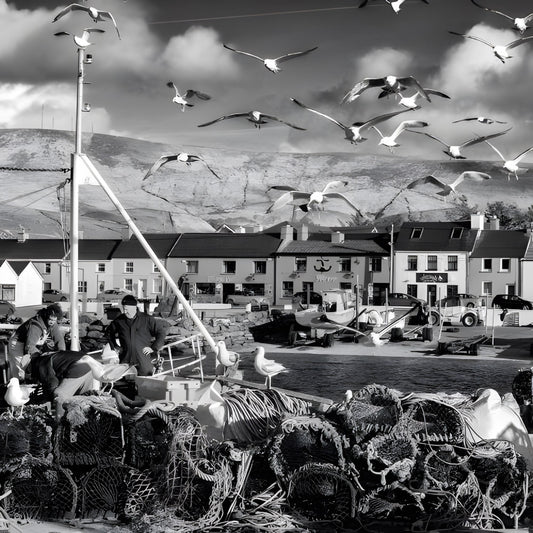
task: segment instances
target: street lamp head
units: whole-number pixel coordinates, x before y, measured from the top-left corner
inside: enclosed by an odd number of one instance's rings
[[[85,103],[82,108],[82,111],[85,112],[90,112],[91,110],[91,105],[89,103]]]

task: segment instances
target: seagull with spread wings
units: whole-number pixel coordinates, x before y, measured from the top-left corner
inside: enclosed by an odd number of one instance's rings
[[[342,98],[342,103],[349,103],[357,99],[367,89],[376,87],[380,88],[388,94],[396,93],[404,90],[408,87],[415,87],[424,97],[427,101],[431,101],[429,95],[419,82],[413,76],[399,77],[393,75],[389,75],[381,78],[366,78],[355,84],[353,88]]]
[[[306,129],[280,119],[272,115],[265,114],[259,111],[254,110],[254,111],[235,113],[222,116],[214,120],[198,125],[198,127],[205,127],[224,120],[235,118],[244,117],[257,128],[260,129],[262,125],[266,124],[270,121],[276,121],[298,130],[304,130]]]
[[[111,12],[107,11],[100,10],[90,6],[85,6],[75,3],[69,5],[60,11],[54,18],[52,22],[55,22],[67,14],[72,11],[83,11],[87,12],[94,22],[109,20],[113,23],[117,32],[119,39],[121,38],[119,30],[115,20]]]
[[[239,54],[245,55],[261,61],[268,70],[274,73],[278,73],[281,69],[279,68],[278,64],[294,58],[303,56],[317,49],[318,45],[312,48],[304,51],[298,52],[289,53],[276,58],[263,58],[251,53],[238,50],[231,47],[223,43],[224,48],[225,48]]]
[[[528,170],[524,168],[519,166],[520,161],[530,152],[533,150],[533,146],[526,149],[513,159],[507,160],[501,152],[492,144],[486,140],[485,142],[495,151],[504,162],[503,167],[507,172],[508,181],[510,179],[510,175],[513,174],[518,181],[518,173],[523,173]]]
[[[344,131],[345,139],[349,141],[350,143],[355,144],[365,141],[366,139],[363,135],[364,132],[373,126],[388,119],[408,111],[409,110],[404,110],[377,116],[364,122],[356,122],[349,126],[345,125],[339,121],[323,113],[308,107],[295,99],[291,98],[292,101],[299,106],[332,122],[338,126]]]
[[[174,89],[175,95],[171,101],[181,107],[181,112],[185,111],[185,107],[192,107],[195,106],[188,101],[188,100],[194,97],[204,101],[210,100],[211,96],[201,92],[191,89],[187,90],[184,95],[181,95],[179,91],[174,82],[170,81],[167,84],[167,86]]]
[[[83,32],[81,37],[70,33],[65,31],[60,31],[53,34],[56,36],[63,36],[72,35],[74,41],[77,46],[82,49],[86,48],[92,44],[89,39],[91,33],[105,33],[105,30],[94,28],[84,28]]]
[[[457,123],[467,121],[477,121],[484,124],[492,124],[496,123],[501,124],[505,124],[508,122],[496,120],[488,117],[478,116],[476,117],[469,117],[453,121],[452,123]]]
[[[420,91],[416,91],[413,95],[409,96],[403,96],[401,92],[396,93],[401,97],[398,104],[408,109],[414,110],[419,109],[421,106],[417,104],[417,101],[421,95]],[[450,96],[442,92],[431,89],[424,89],[426,93],[438,96],[443,98],[450,99]],[[382,98],[389,95],[390,93],[386,91],[382,91],[378,97],[378,98]]]
[[[500,11],[494,9],[488,8],[480,4],[474,0],[471,0],[473,4],[482,9],[502,16],[513,22],[513,28],[517,30],[522,34],[528,29],[528,23],[533,20],[533,13],[528,14],[524,17],[514,17]]]
[[[461,154],[461,149],[480,143],[489,139],[497,137],[502,135],[508,132],[512,128],[508,128],[508,129],[501,132],[483,136],[478,136],[468,140],[459,145],[450,145],[445,142],[437,137],[429,133],[412,130],[413,134],[414,133],[425,135],[430,138],[442,144],[446,149],[442,151],[453,159],[466,159],[466,157]]]
[[[477,181],[479,182],[491,179],[490,175],[486,173],[475,171],[465,171],[458,176],[453,183],[447,184],[434,176],[430,175],[416,179],[408,184],[406,188],[408,189],[412,189],[429,184],[431,186],[435,187],[440,190],[435,194],[446,197],[453,193],[457,195],[456,188],[465,180]]]
[[[510,50],[532,39],[533,39],[533,36],[526,37],[518,39],[509,43],[505,45],[496,45],[482,38],[475,36],[467,34],[463,34],[453,31],[449,31],[449,33],[455,35],[474,40],[482,43],[490,47],[497,58],[504,63],[506,59],[509,59],[513,57],[509,54],[509,50]]]
[[[160,157],[152,166],[144,177],[143,181],[147,179],[153,175],[159,168],[169,162],[173,161],[177,161],[185,164],[189,166],[194,162],[198,161],[202,161],[207,168],[217,179],[221,179],[211,167],[207,163],[204,159],[199,156],[186,153],[179,153],[174,155],[165,155]]]
[[[384,136],[380,130],[376,126],[372,126],[378,133],[381,138],[378,144],[388,147],[391,152],[393,152],[394,148],[400,146],[396,141],[400,134],[405,131],[409,128],[418,127],[427,127],[428,123],[423,121],[411,120],[409,121],[402,121],[390,136]]]
[[[394,11],[394,12],[398,14],[401,8],[401,5],[406,1],[404,0],[385,0],[391,7]],[[368,3],[369,0],[363,0],[359,6],[358,7],[360,8],[365,7]],[[429,5],[429,4],[428,0],[420,0],[423,2]]]

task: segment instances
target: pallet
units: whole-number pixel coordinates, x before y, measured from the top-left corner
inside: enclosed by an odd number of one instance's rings
[[[481,335],[465,339],[459,339],[451,341],[439,341],[437,347],[437,355],[450,354],[456,354],[464,351],[469,355],[478,355],[479,351],[479,346],[490,339],[485,335]]]

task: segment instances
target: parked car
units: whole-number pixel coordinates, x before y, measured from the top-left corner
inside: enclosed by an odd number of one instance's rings
[[[3,317],[8,317],[12,315],[16,312],[16,306],[12,303],[8,301],[2,300],[0,300],[0,316]]]
[[[442,321],[443,324],[449,324],[453,326],[458,325],[462,325],[466,327],[471,327],[482,323],[481,309],[478,307],[473,308],[458,304],[456,305],[449,305],[438,308],[432,308],[429,323],[431,325],[438,325]],[[452,299],[451,303],[456,303],[459,299],[456,297],[449,297]]]
[[[522,309],[533,310],[533,303],[516,295],[498,294],[493,298],[492,303],[492,307],[496,307],[504,309]]]
[[[437,301],[436,306],[445,307],[458,306],[462,306],[470,308],[481,307],[484,305],[484,300],[481,298],[471,294],[461,293],[456,295],[443,298],[441,300]]]
[[[98,301],[111,302],[116,302],[120,303],[123,297],[127,295],[133,295],[132,292],[125,289],[114,288],[112,289],[108,289],[98,293],[97,298]]]
[[[232,305],[245,305],[249,303],[254,304],[260,304],[269,303],[268,299],[263,295],[257,295],[252,291],[237,291],[233,293],[226,296],[226,303]]]
[[[308,304],[308,291],[303,291],[301,292],[297,292],[293,294],[292,299],[292,304],[297,304],[301,303],[303,306]],[[310,291],[309,294],[310,305],[322,305],[323,299],[321,294],[314,291]]]
[[[388,306],[400,306],[411,307],[416,304],[425,304],[426,301],[404,293],[393,293],[389,293],[388,298]]]
[[[61,291],[54,289],[47,289],[43,291],[42,297],[43,303],[63,301],[69,300],[69,295]]]

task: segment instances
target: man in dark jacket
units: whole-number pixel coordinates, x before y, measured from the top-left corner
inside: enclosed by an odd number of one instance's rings
[[[136,367],[138,375],[145,376],[152,375],[154,368],[152,360],[164,344],[165,338],[169,327],[168,323],[138,310],[136,297],[127,294],[121,301],[124,312],[111,322],[106,330],[110,346],[117,351],[121,363],[127,363]]]

